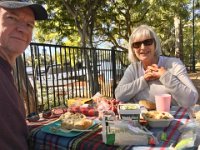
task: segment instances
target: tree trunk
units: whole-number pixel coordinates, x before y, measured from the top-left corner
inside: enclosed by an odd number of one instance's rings
[[[25,72],[25,69],[23,61],[22,56],[19,56],[17,59],[18,68],[15,67],[14,70],[14,75],[18,90],[20,94],[21,98],[24,102],[26,113],[27,114],[31,112],[37,112],[35,93],[33,86],[32,86],[30,81]]]
[[[181,21],[179,17],[175,16],[174,20],[175,30],[175,56],[179,58],[183,61],[183,41],[182,26]]]

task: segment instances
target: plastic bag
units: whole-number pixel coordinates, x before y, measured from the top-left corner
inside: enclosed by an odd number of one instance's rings
[[[178,141],[175,147],[176,150],[191,149],[196,149],[200,144],[200,124],[194,121],[192,121],[188,123],[187,124],[180,127],[179,130],[181,132],[181,136],[180,136]]]
[[[103,125],[102,132],[103,141],[105,144],[114,145],[141,145],[158,144],[158,140],[154,137],[152,133],[146,129],[146,130],[136,122],[132,121],[117,120],[113,120],[108,117],[110,116],[104,116],[102,122],[102,127]]]

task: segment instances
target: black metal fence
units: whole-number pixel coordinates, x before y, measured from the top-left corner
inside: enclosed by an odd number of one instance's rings
[[[114,49],[107,49],[85,48],[64,46],[47,44],[31,43],[30,45],[22,56],[22,62],[17,61],[17,70],[19,75],[20,70],[20,66],[24,66],[25,74],[26,82],[25,80],[26,91],[26,95],[28,103],[30,102],[31,92],[28,90],[32,89],[34,92],[34,97],[36,101],[36,107],[39,109],[41,105],[43,110],[45,109],[58,106],[63,104],[67,105],[67,100],[71,98],[80,97],[90,97],[97,92],[99,92],[103,95],[111,97],[114,97],[114,90],[118,82],[122,76],[127,66],[127,53],[123,51],[119,51]],[[31,88],[27,85],[30,81]],[[29,106],[27,106],[28,111],[30,112]],[[19,85],[19,76],[17,76]]]

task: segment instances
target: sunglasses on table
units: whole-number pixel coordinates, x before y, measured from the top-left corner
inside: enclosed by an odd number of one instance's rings
[[[146,40],[132,43],[132,48],[140,48],[143,43],[144,45],[145,46],[149,46],[153,44],[154,40],[155,39],[146,39]]]

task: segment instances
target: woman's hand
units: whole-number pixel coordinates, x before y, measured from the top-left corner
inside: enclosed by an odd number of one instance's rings
[[[166,71],[167,70],[163,67],[159,67],[158,65],[154,64],[152,65],[147,67],[147,70],[145,72],[144,77],[146,81],[149,81],[159,79]]]

